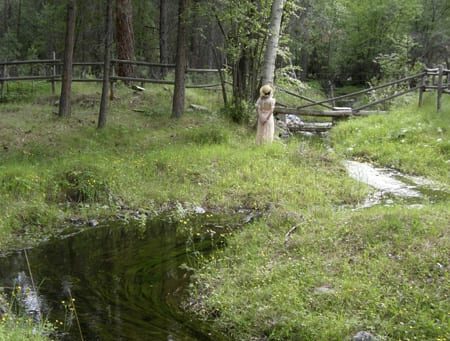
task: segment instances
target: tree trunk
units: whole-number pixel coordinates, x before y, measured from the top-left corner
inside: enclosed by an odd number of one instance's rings
[[[132,14],[132,4],[131,0],[116,0],[116,33],[117,51],[118,59],[127,60],[134,60],[134,38]],[[120,64],[119,62],[117,70],[118,76],[129,77],[133,77],[133,65],[129,64]]]
[[[274,0],[272,4],[271,13],[269,32],[266,48],[265,52],[263,65],[262,70],[262,84],[266,84],[268,83],[273,84],[274,78],[275,69],[275,65],[277,53],[278,44],[280,33],[281,22],[285,0]]]
[[[187,30],[188,26],[187,22],[188,8],[188,4],[189,0],[179,0],[178,28],[176,57],[175,80],[175,84],[173,98],[172,117],[177,118],[181,117],[184,111],[185,93],[185,80],[187,65]]]
[[[160,10],[159,33],[159,59],[161,64],[169,64],[168,42],[169,38],[168,15],[168,0],[160,0]],[[164,78],[167,72],[167,68],[163,67],[160,70],[160,75],[162,80]]]
[[[3,32],[5,35],[8,31],[8,24],[9,14],[8,16],[9,10],[9,0],[4,0],[3,20]]]
[[[70,116],[71,112],[71,94],[73,59],[74,42],[75,34],[76,10],[76,0],[69,0],[67,6],[67,20],[66,25],[65,46],[64,53],[63,70],[61,88],[61,92],[59,106],[59,116],[63,117],[66,116]]]
[[[103,83],[101,100],[99,113],[98,124],[98,128],[100,129],[104,127],[106,123],[106,118],[108,110],[109,102],[110,80],[111,55],[112,35],[112,12],[113,0],[107,0],[106,16],[105,23],[105,34],[104,57],[104,62]]]
[[[18,3],[17,20],[17,25],[16,36],[19,41],[20,41],[20,33],[21,25],[22,7],[22,0],[19,0]]]

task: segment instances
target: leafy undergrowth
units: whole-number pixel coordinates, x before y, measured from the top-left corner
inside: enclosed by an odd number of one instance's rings
[[[434,94],[426,96],[424,106],[420,108],[415,104],[396,109],[388,114],[356,119],[337,126],[332,132],[332,142],[338,153],[348,158],[355,158],[373,162],[384,166],[388,166],[412,174],[423,175],[444,182],[448,182],[450,175],[450,96],[444,96],[441,112],[436,112]]]

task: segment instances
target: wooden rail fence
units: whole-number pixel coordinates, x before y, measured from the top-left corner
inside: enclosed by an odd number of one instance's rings
[[[381,111],[368,111],[366,109],[404,95],[414,91],[419,90],[419,106],[423,105],[423,93],[429,91],[437,91],[437,111],[441,110],[442,94],[450,94],[450,70],[440,66],[437,68],[426,68],[423,72],[410,76],[366,89],[347,94],[318,101],[314,100],[280,87],[277,89],[297,98],[302,99],[310,103],[294,107],[278,106],[274,109],[276,114],[289,114],[303,116],[308,116],[331,117],[335,119],[343,118],[353,116],[361,116],[368,115],[380,112]],[[347,107],[337,107],[329,105],[329,103],[334,103],[341,100],[355,97],[359,95],[368,94],[377,90],[399,85],[403,85],[402,90],[396,91],[390,95],[359,106],[355,108]],[[329,110],[324,110],[310,109],[314,106],[322,106]]]
[[[18,61],[0,61],[0,93],[2,98],[4,97],[6,88],[5,86],[7,82],[16,81],[25,81],[44,80],[51,83],[52,93],[55,94],[55,83],[62,80],[60,70],[62,66],[62,61],[53,55],[53,59],[28,60]],[[176,64],[165,64],[126,60],[112,59],[112,68],[110,79],[111,83],[119,81],[127,81],[138,82],[142,84],[146,83],[165,84],[174,84],[175,81],[158,78],[158,74],[163,69],[174,69]],[[74,62],[72,67],[81,69],[72,80],[74,82],[102,82],[103,62]],[[115,70],[118,64],[130,64],[134,65],[136,69],[141,68],[140,72],[135,74],[131,77],[123,77],[116,75]],[[187,73],[219,73],[224,70],[214,69],[208,69],[188,68]],[[186,88],[211,88],[221,86],[220,82],[216,83],[202,84],[187,84]],[[28,68],[25,73],[23,68]],[[146,68],[143,72],[142,68]]]
[[[437,91],[437,111],[441,110],[442,94],[450,94],[450,70],[441,66],[434,68],[427,68],[417,74],[359,91],[322,100],[315,100],[281,87],[277,87],[278,90],[296,98],[301,99],[309,103],[294,107],[287,107],[279,103],[275,109],[275,115],[287,115],[327,117],[337,120],[353,116],[363,116],[381,112],[376,110],[370,111],[366,109],[418,90],[419,96],[419,106],[423,105],[423,93],[430,91]],[[52,93],[55,94],[55,83],[61,80],[60,70],[62,66],[62,61],[56,58],[54,53],[53,58],[49,59],[16,61],[0,61],[0,94],[3,99],[5,92],[5,83],[12,81],[25,81],[44,80],[51,83]],[[165,64],[126,60],[112,59],[112,63],[110,79],[112,96],[114,89],[114,83],[118,81],[126,81],[143,83],[168,84],[174,84],[174,81],[163,79],[161,70],[175,68],[175,64]],[[72,67],[81,69],[71,81],[75,82],[102,82],[103,62],[75,62]],[[336,107],[333,103],[361,95],[365,95],[393,86],[397,86],[399,90],[390,95],[356,107]],[[223,78],[224,69],[202,69],[188,68],[187,73],[217,73],[220,79],[218,83],[202,84],[187,84],[186,88],[207,88],[222,87],[222,91],[225,92],[225,85],[229,83]],[[119,64],[129,64],[134,65],[137,72],[131,77],[123,77],[116,75],[115,70]],[[316,125],[312,124],[303,126],[304,130],[313,130]],[[319,123],[322,130],[327,129],[332,125]],[[325,110],[312,109],[315,105],[325,108]],[[28,68],[28,73],[24,74],[23,68]]]

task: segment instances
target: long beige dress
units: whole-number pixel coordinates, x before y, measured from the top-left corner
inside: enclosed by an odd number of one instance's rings
[[[263,96],[257,99],[256,105],[256,109],[258,118],[257,127],[256,142],[257,144],[270,143],[273,141],[274,135],[274,122],[273,111],[275,107],[276,102],[274,97],[269,96]]]

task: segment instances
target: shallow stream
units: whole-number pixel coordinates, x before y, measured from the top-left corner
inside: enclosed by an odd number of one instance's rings
[[[191,224],[207,224],[201,221],[178,224],[161,221],[156,221],[148,225],[117,223],[89,229],[81,233],[73,233],[64,238],[51,241],[39,247],[0,258],[0,287],[12,288],[16,295],[16,299],[27,313],[37,319],[48,319],[58,327],[58,337],[67,340],[81,340],[80,329],[85,340],[217,340],[221,337],[215,334],[203,323],[184,313],[180,307],[189,277],[189,268],[197,258],[198,253],[205,253],[216,247],[221,238],[211,239],[212,231],[221,228],[211,223],[210,234],[192,236],[179,226]],[[77,317],[81,325],[78,329]],[[69,304],[74,298],[74,305]]]
[[[374,188],[375,192],[368,197],[361,208],[373,206],[379,204],[391,204],[398,202],[409,205],[419,205],[425,203],[432,203],[437,202],[450,201],[450,190],[447,185],[437,183],[421,177],[404,174],[392,169],[386,168],[376,167],[370,164],[353,161],[345,161],[344,165],[349,175],[353,178]]]

